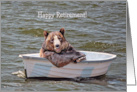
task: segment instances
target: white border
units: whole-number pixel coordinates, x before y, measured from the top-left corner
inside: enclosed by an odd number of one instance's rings
[[[137,40],[136,42],[137,36],[136,37],[137,34],[137,21],[136,23],[137,19],[137,11],[135,11],[137,8],[137,0],[128,0],[129,11],[130,21],[131,33],[133,45],[133,51],[134,57],[135,71],[136,77],[137,75]],[[134,92],[137,88],[137,86],[127,86],[127,92]]]

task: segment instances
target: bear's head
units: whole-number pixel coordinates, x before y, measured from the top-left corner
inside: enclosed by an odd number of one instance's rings
[[[43,31],[45,32],[43,33],[45,38],[44,44],[45,42],[44,48],[46,48],[46,50],[53,51],[57,52],[55,53],[60,53],[62,50],[67,49],[68,45],[69,47],[69,44],[66,40],[64,36],[65,30],[64,28],[61,28],[60,31],[50,32],[49,34],[47,31]]]

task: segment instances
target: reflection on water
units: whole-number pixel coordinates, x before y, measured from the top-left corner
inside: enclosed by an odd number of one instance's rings
[[[1,76],[2,90],[25,91],[48,91],[52,90],[57,91],[66,91],[83,90],[90,91],[92,90],[97,91],[101,90],[105,91],[120,90],[126,90],[126,2],[122,1],[110,1],[102,2],[95,1],[81,2],[44,2],[18,2],[16,1],[12,2],[2,1],[1,18],[2,18],[1,25],[1,65],[2,71]],[[38,53],[42,43],[44,40],[43,34],[43,30],[52,31],[57,31],[63,27],[66,29],[65,36],[68,41],[78,50],[95,51],[112,53],[117,55],[117,59],[114,60],[108,72],[105,76],[94,78],[60,79],[28,79],[21,78],[11,74],[13,72],[21,70],[23,71],[24,67],[23,66],[22,59],[18,57],[19,54],[34,53]],[[42,11],[51,13],[60,12],[77,13],[81,13],[87,11],[87,18],[55,18],[52,20],[41,19],[37,17],[37,11]]]

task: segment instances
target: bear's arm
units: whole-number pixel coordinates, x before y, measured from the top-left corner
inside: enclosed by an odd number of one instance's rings
[[[64,52],[60,54],[53,52],[49,51],[45,51],[45,55],[48,55],[46,58],[54,65],[57,67],[62,67],[70,63],[71,62],[75,62],[73,61],[78,62],[79,62],[84,59],[85,59],[85,55],[83,53],[77,52]]]
[[[46,51],[44,48],[45,43],[44,45],[43,43],[43,47],[42,45],[43,49],[42,47],[43,51],[42,49],[43,57],[48,59],[51,63],[57,67],[62,67],[70,63],[71,62],[79,62],[83,60],[84,58],[85,60],[85,55],[82,53],[77,51],[69,44],[68,48],[64,51],[63,51],[60,53],[56,53],[52,51]]]
[[[68,55],[67,55],[63,53],[64,54],[60,54],[50,51],[45,51],[44,54],[45,54],[45,58],[47,58],[51,63],[57,67],[62,67],[73,61],[71,57],[69,56],[68,58]]]

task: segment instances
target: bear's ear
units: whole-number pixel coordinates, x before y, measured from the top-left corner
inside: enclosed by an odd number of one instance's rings
[[[46,31],[43,32],[45,39],[46,39],[49,33]]]
[[[62,28],[61,27],[60,32],[64,37],[65,30],[66,29]]]

